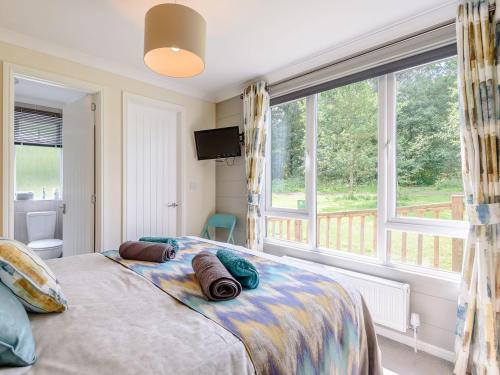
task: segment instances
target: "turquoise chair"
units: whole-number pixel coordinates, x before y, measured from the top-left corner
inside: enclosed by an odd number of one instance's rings
[[[204,238],[210,239],[209,228],[222,228],[228,230],[228,236],[226,242],[234,244],[233,232],[236,224],[236,216],[229,214],[215,214],[209,217],[200,236]]]

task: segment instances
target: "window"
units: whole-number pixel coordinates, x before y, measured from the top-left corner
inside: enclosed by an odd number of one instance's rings
[[[266,224],[267,242],[288,241],[307,249],[376,261],[396,267],[425,269],[459,273],[461,268],[464,239],[467,233],[462,189],[456,63],[456,57],[447,57],[367,79],[353,80],[334,88],[309,95],[305,98],[272,106],[271,135],[268,139],[268,166],[266,190]]]
[[[289,209],[305,209],[305,162],[306,100],[302,99],[279,106],[272,107],[271,141],[273,146],[271,150],[271,187],[272,191],[271,200],[271,206],[276,208]]]
[[[462,254],[464,243],[463,239],[444,236],[436,236],[414,232],[406,231],[388,231],[387,235],[388,241],[388,245],[387,250],[391,260],[395,262],[439,269],[447,271],[457,271],[461,270]]]
[[[58,113],[16,106],[14,114],[15,171],[16,183],[16,192],[33,192],[33,199],[54,199],[61,196],[61,183],[62,137],[62,115]]]
[[[53,147],[46,147],[15,145],[16,177],[16,192],[33,192],[35,199],[53,199],[56,194],[60,197],[61,191],[61,175],[60,171],[61,155],[61,149]]]
[[[271,216],[267,216],[266,219],[267,233],[267,237],[272,239],[293,242],[301,244],[307,244],[308,238],[308,219],[303,219]]]
[[[358,253],[364,255],[376,256],[376,240],[375,219],[377,215],[377,167],[378,143],[377,138],[378,130],[378,93],[377,80],[366,80],[319,93],[317,97],[317,154],[316,162],[317,176],[316,191],[318,247]]]
[[[397,215],[402,216],[460,220],[464,219],[460,148],[458,98],[456,73],[457,69],[456,58],[447,59],[401,71],[395,74],[396,88],[396,123]]]

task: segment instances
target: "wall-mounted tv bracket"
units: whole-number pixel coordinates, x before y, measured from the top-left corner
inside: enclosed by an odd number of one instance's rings
[[[239,140],[242,145],[244,145],[244,132],[241,132],[239,135]]]
[[[236,157],[231,157],[227,158],[215,159],[216,163],[224,163],[228,166],[232,166],[236,164],[235,163]]]

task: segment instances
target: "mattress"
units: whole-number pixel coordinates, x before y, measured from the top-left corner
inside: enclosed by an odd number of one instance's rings
[[[39,375],[76,374],[227,374],[254,374],[254,367],[242,342],[234,335],[216,323],[182,304],[134,272],[99,254],[87,254],[52,260],[47,262],[56,275],[69,302],[69,309],[61,314],[29,314],[36,342],[37,361],[33,366],[21,368],[0,368],[0,375],[35,374]],[[250,251],[241,247],[236,247],[240,250],[282,262],[288,261],[269,255]]]

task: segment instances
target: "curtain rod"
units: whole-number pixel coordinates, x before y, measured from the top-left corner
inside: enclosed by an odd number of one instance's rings
[[[272,87],[281,84],[300,78],[324,69],[330,68],[341,63],[378,51],[379,51],[396,44],[425,34],[455,24],[455,19],[451,19],[442,23],[408,35],[360,52],[335,61],[333,62],[319,67],[290,77],[266,86],[268,89],[272,89]],[[495,10],[495,4],[489,6],[489,11]],[[243,94],[240,94],[240,99],[243,99]]]

